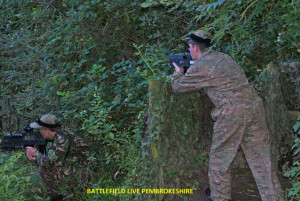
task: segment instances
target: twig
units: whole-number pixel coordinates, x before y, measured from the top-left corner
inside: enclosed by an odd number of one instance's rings
[[[246,8],[242,14],[242,18],[243,18],[246,12],[251,6],[257,2],[259,1],[257,0],[254,1]]]
[[[294,6],[294,0],[292,0],[292,6],[295,10],[296,8]]]
[[[139,47],[135,44],[132,45],[138,50],[138,55],[140,55],[142,59],[150,69],[155,77],[156,74],[153,70],[149,63],[147,61],[144,56],[141,52],[140,47]]]
[[[34,20],[30,25],[25,28],[28,29],[35,23],[36,23],[36,20]]]

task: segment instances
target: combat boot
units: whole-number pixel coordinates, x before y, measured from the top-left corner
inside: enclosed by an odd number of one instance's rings
[[[49,201],[62,201],[63,199],[63,195],[59,195],[57,196],[51,196],[51,200]]]
[[[211,192],[210,188],[207,188],[205,191],[205,197],[207,201],[213,201],[211,197]]]

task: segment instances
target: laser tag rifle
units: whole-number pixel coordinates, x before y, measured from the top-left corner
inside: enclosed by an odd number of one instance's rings
[[[7,134],[3,136],[1,142],[0,140],[1,146],[1,148],[5,150],[11,150],[22,149],[28,146],[32,147],[36,147],[41,153],[45,153],[46,144],[48,141],[38,132],[34,132],[32,127],[24,127],[24,133],[20,134]]]
[[[173,62],[175,62],[179,67],[183,67],[184,69],[184,74],[185,74],[187,70],[194,62],[191,56],[191,54],[187,53],[183,53],[185,54],[170,54],[169,57],[170,66],[173,67],[174,67]]]

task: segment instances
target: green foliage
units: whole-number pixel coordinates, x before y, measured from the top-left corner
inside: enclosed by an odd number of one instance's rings
[[[161,56],[160,51],[162,50],[155,50],[155,47],[152,47],[148,45],[146,47],[146,53],[142,53],[141,47],[142,49],[142,45],[138,47],[136,44],[132,44],[136,49],[138,51],[133,54],[141,58],[138,62],[137,60],[137,65],[142,65],[137,67],[137,71],[141,77],[142,77],[146,80],[155,79],[165,79],[166,75],[167,75],[166,72],[170,72],[167,70],[171,68],[168,67],[168,62],[167,57],[163,56]]]
[[[299,56],[299,44],[295,43],[299,40],[299,22],[294,20],[299,14],[299,2],[289,1],[290,0],[280,1],[272,1],[268,0],[258,1],[246,1],[241,0],[237,1],[226,1],[221,0],[217,1],[207,1],[207,5],[201,5],[196,8],[200,13],[194,17],[194,22],[203,21],[208,22],[204,27],[214,33],[214,47],[229,53],[244,68],[248,76],[254,78],[257,74],[257,69],[261,69],[265,68],[267,64],[279,62],[283,60],[298,60]]]
[[[27,200],[28,197],[32,197],[35,200],[44,200],[44,196],[42,195],[40,187],[41,185],[41,181],[38,173],[31,174],[32,167],[29,161],[24,161],[25,157],[26,157],[24,152],[17,152],[10,154],[0,153],[1,158],[0,161],[0,176],[1,178],[0,199],[4,201],[17,200]]]
[[[297,121],[298,121],[293,127],[294,132],[296,133],[296,137],[294,143],[293,147],[292,145],[292,150],[294,151],[294,155],[297,160],[293,162],[293,167],[287,172],[285,174],[286,177],[290,178],[292,186],[288,191],[288,195],[287,195],[290,200],[299,200],[300,198],[300,183],[299,179],[300,173],[300,163],[299,159],[300,153],[300,116],[298,116]]]
[[[199,167],[201,167],[203,163],[203,161],[207,160],[205,159],[207,158],[203,157],[201,153],[197,153],[199,154],[195,155],[194,160],[193,158],[192,163],[196,163]]]

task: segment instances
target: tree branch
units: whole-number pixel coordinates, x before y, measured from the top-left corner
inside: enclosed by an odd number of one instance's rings
[[[242,18],[243,18],[248,9],[257,2],[259,1],[257,0],[254,1],[246,8],[242,14]]]

